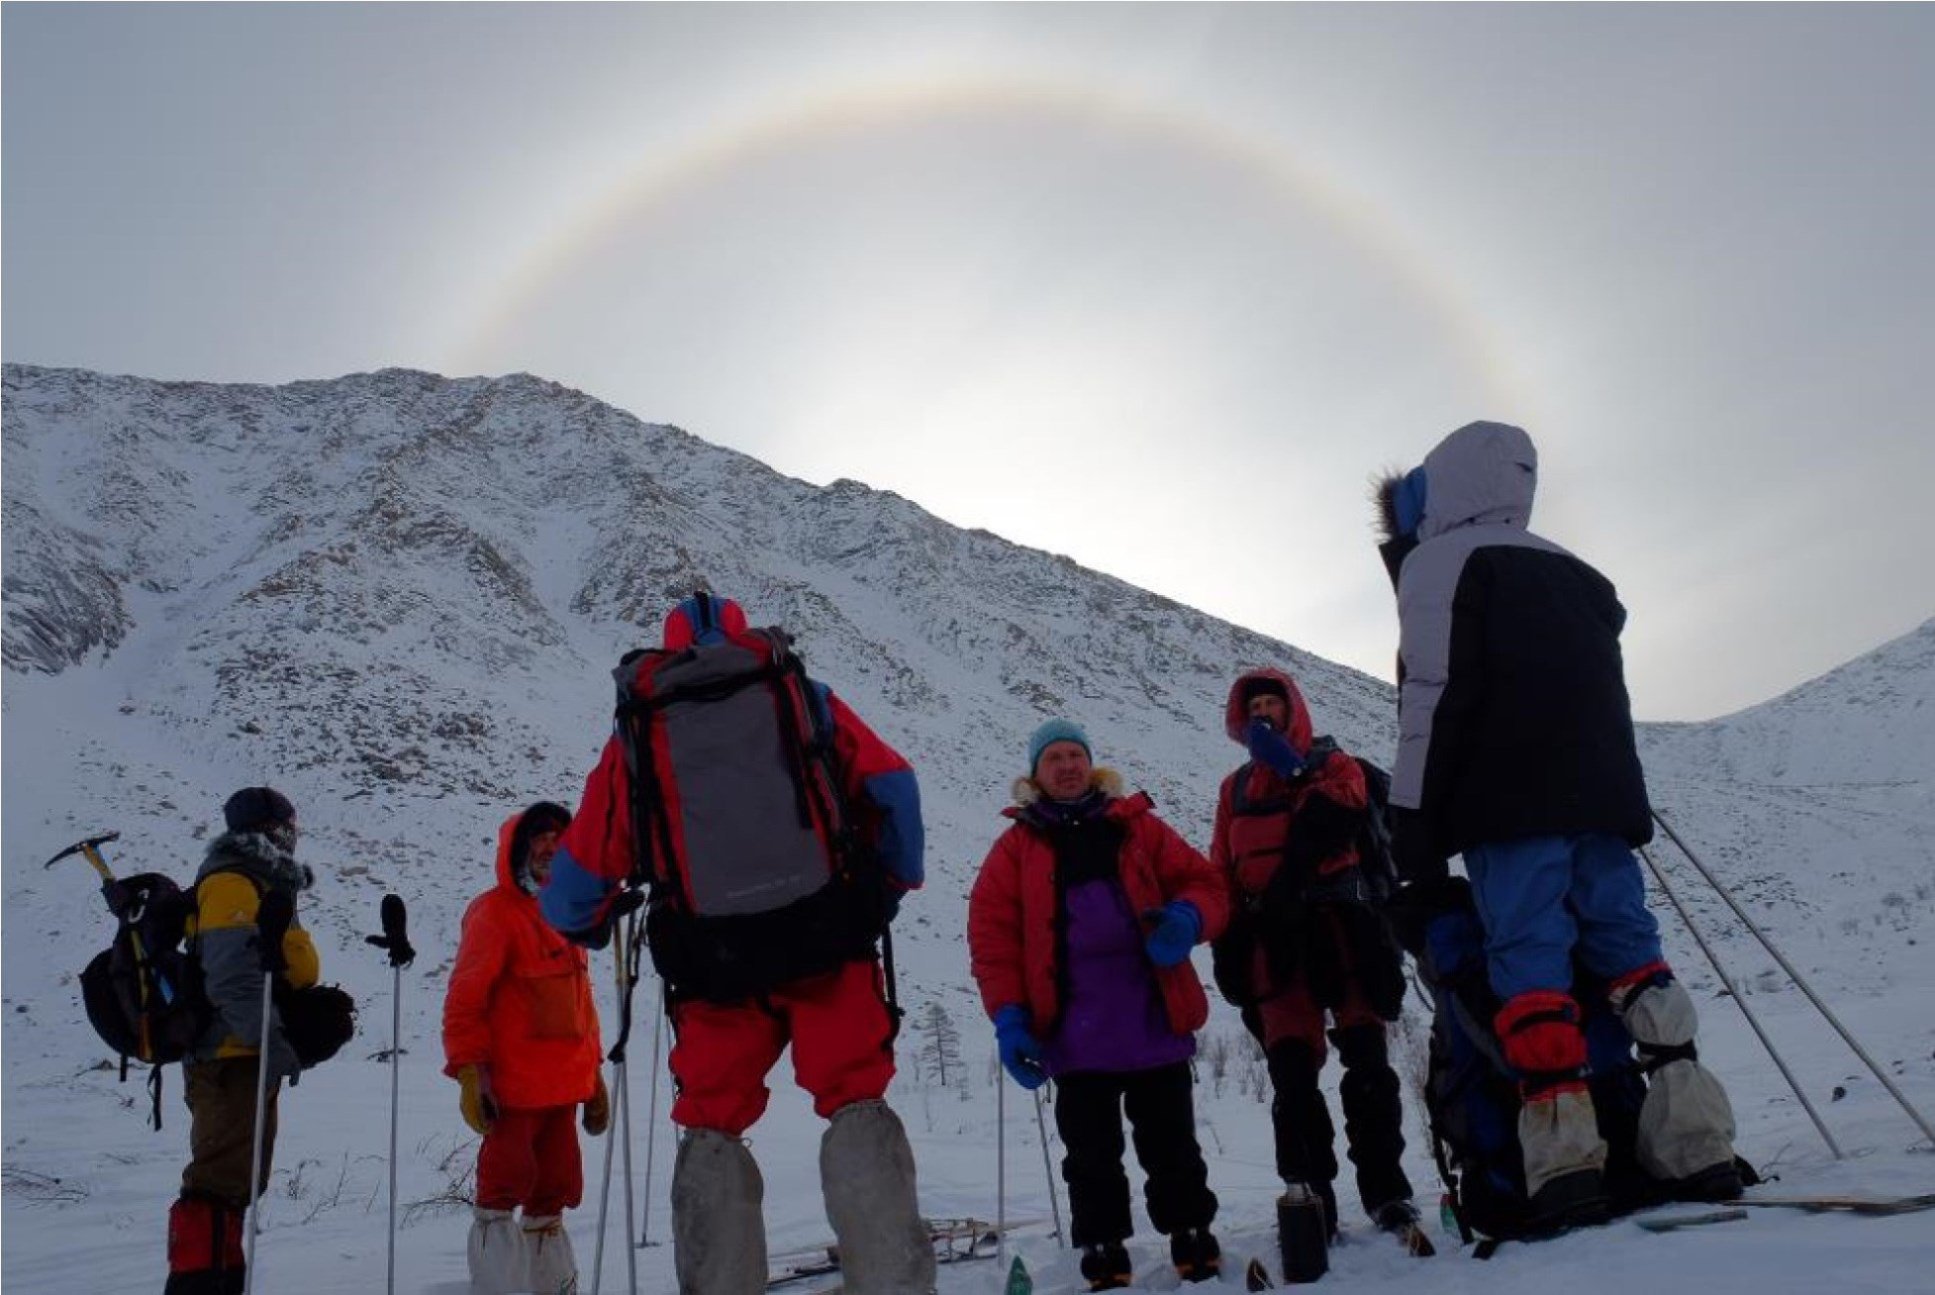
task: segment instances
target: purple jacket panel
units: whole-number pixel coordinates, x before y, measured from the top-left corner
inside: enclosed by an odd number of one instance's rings
[[[1195,1037],[1172,1031],[1152,967],[1144,951],[1144,934],[1119,880],[1095,880],[1071,886],[1065,896],[1066,997],[1059,1029],[1044,1042],[1044,1064],[1051,1077],[1079,1071],[1122,1072],[1149,1069],[1188,1059],[1195,1053]]]

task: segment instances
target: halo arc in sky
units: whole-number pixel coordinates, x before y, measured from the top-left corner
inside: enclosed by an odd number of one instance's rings
[[[1067,83],[963,79],[874,87],[864,91],[822,95],[774,106],[708,131],[674,151],[655,151],[574,217],[535,243],[487,297],[483,312],[456,347],[457,371],[485,371],[501,363],[502,340],[550,285],[578,273],[581,262],[620,230],[648,225],[655,207],[763,161],[834,140],[935,122],[1028,118],[1079,124],[1221,163],[1257,182],[1287,207],[1318,215],[1333,233],[1401,284],[1478,383],[1494,416],[1515,417],[1536,406],[1525,383],[1479,314],[1379,210],[1267,138],[1186,108],[1133,101],[1113,91]]]

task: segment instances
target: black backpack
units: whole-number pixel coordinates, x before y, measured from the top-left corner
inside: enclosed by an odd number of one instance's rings
[[[1508,1064],[1492,1023],[1501,1005],[1486,976],[1484,932],[1463,877],[1449,883],[1446,906],[1430,921],[1414,954],[1433,1012],[1424,1095],[1434,1157],[1446,1190],[1446,1202],[1466,1242],[1483,1237],[1479,1257],[1486,1257],[1499,1241],[1527,1237],[1532,1226],[1517,1125],[1521,1101],[1517,1074]],[[1590,1057],[1588,1081],[1600,1132],[1608,1147],[1604,1184],[1613,1210],[1620,1214],[1664,1200],[1663,1189],[1640,1169],[1635,1153],[1639,1112],[1647,1090],[1629,1035],[1606,1001],[1603,988],[1581,969],[1574,987]]]
[[[1352,755],[1364,777],[1367,794],[1367,813],[1357,840],[1359,868],[1364,888],[1361,897],[1380,909],[1396,891],[1400,883],[1388,820],[1390,774],[1367,759]],[[1254,803],[1247,796],[1250,762],[1236,772],[1232,785],[1232,814],[1239,815],[1279,812],[1289,804],[1283,797]],[[1310,753],[1313,766],[1337,747],[1332,739],[1326,736],[1314,740]]]
[[[120,1056],[120,1077],[125,1082],[130,1057],[149,1065],[153,1128],[160,1129],[161,1067],[185,1059],[210,1021],[212,1010],[206,997],[190,931],[196,915],[196,889],[184,890],[162,873],[144,873],[103,882],[102,892],[118,926],[111,943],[88,963],[80,978],[85,1013],[101,1039]]]
[[[1395,893],[1400,883],[1388,820],[1390,776],[1384,769],[1362,757],[1353,757],[1363,774],[1366,785],[1368,805],[1367,821],[1358,841],[1359,864],[1373,904],[1381,906]]]

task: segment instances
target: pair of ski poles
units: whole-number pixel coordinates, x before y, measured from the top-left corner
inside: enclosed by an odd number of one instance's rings
[[[256,1247],[269,1076],[269,1037],[275,977],[285,970],[283,939],[293,918],[294,902],[287,892],[276,888],[264,896],[257,914],[258,954],[263,975],[261,1030],[251,1158],[251,1194],[247,1216],[249,1224],[245,1257],[247,1295],[253,1295],[257,1267]],[[400,1052],[400,972],[414,960],[415,953],[407,938],[407,913],[401,897],[387,893],[381,903],[382,936],[367,936],[365,942],[386,950],[393,971],[390,1130],[388,1165],[388,1235],[386,1265],[386,1291],[394,1295],[395,1283],[398,1114],[398,1060]]]
[[[619,1037],[607,1056],[614,1066],[613,1082],[618,1129],[606,1131],[624,1142],[624,1195],[627,1230],[634,1211],[631,1112],[626,1051],[630,1033],[633,997],[641,972],[642,926],[635,910],[626,916],[622,937],[615,941],[616,985],[621,1024]],[[649,1110],[642,1225],[639,1240],[627,1248],[628,1292],[637,1295],[637,1250],[656,1244],[650,1239],[650,1213],[658,1113],[660,1057],[666,1004],[661,980],[653,1033],[652,1084]],[[606,1141],[591,1294],[600,1295],[604,1249],[615,1150],[614,1141]]]
[[[1854,1037],[1801,974],[1752,919],[1663,815],[1654,809],[1652,817],[1688,861],[1769,954],[1934,1146],[1935,1129]],[[1652,875],[1789,1086],[1836,1159],[1846,1157],[1744,997],[1698,929],[1659,864],[1644,846],[1639,851]]]

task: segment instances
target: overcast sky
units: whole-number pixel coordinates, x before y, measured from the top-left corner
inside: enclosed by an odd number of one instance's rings
[[[1365,487],[1376,468],[1415,463],[1446,431],[1480,416],[1527,426],[1543,452],[1536,529],[1594,561],[1622,590],[1629,680],[1642,718],[1705,718],[1770,697],[1935,615],[1927,513],[1935,468],[1935,6],[1272,6],[10,5],[2,12],[4,358],[165,378],[277,382],[404,365],[454,375],[532,371],[821,483],[845,476],[906,495],[947,520],[1043,547],[1389,679],[1396,634],[1391,593],[1372,547]]]

